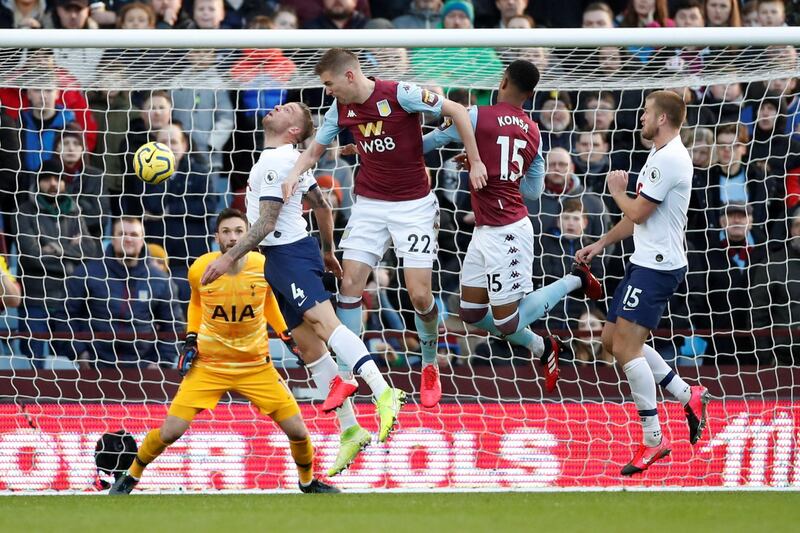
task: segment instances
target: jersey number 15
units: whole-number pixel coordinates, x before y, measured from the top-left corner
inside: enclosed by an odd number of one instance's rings
[[[513,139],[513,152],[511,149],[511,140],[509,136],[498,136],[496,143],[500,145],[501,154],[500,157],[500,180],[505,181],[516,181],[522,174],[524,163],[523,157],[520,151],[525,149],[527,145],[527,141],[520,139]],[[516,167],[516,171],[510,171],[510,163]]]

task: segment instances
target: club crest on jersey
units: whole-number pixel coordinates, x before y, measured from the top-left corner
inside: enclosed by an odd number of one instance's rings
[[[450,127],[453,123],[451,118],[449,117],[445,117],[445,118],[439,127],[439,129],[443,131]]]
[[[269,170],[266,174],[266,181],[271,184],[277,180],[278,176],[277,172],[273,170]]]
[[[648,178],[650,182],[654,183],[658,181],[661,177],[660,169],[656,168],[652,168],[648,173]]]
[[[439,97],[434,93],[424,88],[421,92],[421,99],[423,103],[430,106],[434,106],[438,101]]]
[[[385,99],[377,102],[377,107],[380,117],[388,117],[392,111],[388,100]]]

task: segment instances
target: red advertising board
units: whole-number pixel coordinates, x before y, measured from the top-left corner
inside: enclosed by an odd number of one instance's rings
[[[673,402],[659,408],[664,430],[673,442],[672,455],[641,476],[623,480],[618,471],[630,458],[641,434],[634,405],[607,403],[447,404],[433,411],[407,406],[401,416],[399,428],[388,443],[371,445],[348,471],[333,479],[343,489],[401,488],[405,489],[456,488],[503,489],[640,486],[663,487],[800,487],[799,406],[787,401],[714,401],[709,407],[709,427],[703,440],[693,447],[689,444],[682,408]],[[94,480],[93,447],[102,431],[124,428],[140,439],[148,429],[157,426],[167,409],[161,404],[108,404],[28,405],[24,411],[12,404],[0,405],[0,490],[14,491],[63,490],[92,490]],[[190,431],[148,468],[140,489],[280,489],[295,490],[297,479],[286,438],[272,422],[258,415],[247,405],[221,405],[213,412],[200,415]],[[317,452],[318,467],[321,472],[333,462],[339,440],[335,418],[306,405],[302,406]],[[358,405],[360,423],[374,432],[377,428],[372,405]]]

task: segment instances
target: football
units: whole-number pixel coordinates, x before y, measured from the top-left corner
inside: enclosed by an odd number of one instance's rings
[[[166,180],[173,174],[175,166],[175,160],[174,155],[171,149],[163,143],[155,142],[148,142],[140,147],[135,153],[133,160],[134,172],[140,179],[149,184],[153,185],[158,184]]]

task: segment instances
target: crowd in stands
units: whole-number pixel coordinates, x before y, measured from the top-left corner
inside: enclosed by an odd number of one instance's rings
[[[302,65],[290,52],[274,49],[241,50],[223,67],[214,50],[192,50],[183,56],[179,90],[130,91],[117,88],[113,75],[104,80],[104,90],[84,90],[88,73],[110,61],[134,61],[151,50],[27,50],[22,66],[48,73],[44,87],[0,88],[0,253],[0,300],[20,316],[12,350],[42,368],[55,354],[83,367],[130,365],[145,367],[175,364],[175,340],[183,332],[189,291],[186,275],[192,260],[212,249],[213,217],[226,204],[242,208],[247,177],[262,145],[261,119],[277,104],[300,99],[322,113],[332,102],[320,88],[287,89],[283,86]],[[695,163],[688,229],[689,275],[660,326],[671,333],[657,336],[657,347],[666,357],[693,364],[789,364],[800,360],[800,278],[800,85],[796,78],[675,88],[690,108],[682,137]],[[90,2],[86,0],[0,0],[0,28],[143,29],[230,28],[307,29],[476,28],[778,26],[800,22],[798,2],[774,0],[637,0],[602,2],[499,0],[284,0],[171,0]],[[610,169],[630,170],[631,189],[651,147],[636,126],[646,91],[627,89],[607,91],[541,91],[526,106],[541,128],[546,167],[544,194],[528,206],[536,233],[535,285],[542,286],[569,272],[575,252],[610,229],[621,217],[604,184]],[[373,49],[361,51],[365,68],[410,75],[438,64],[436,90],[465,105],[492,103],[493,92],[459,88],[473,71],[498,78],[508,60],[527,57],[545,71],[559,68],[559,54],[539,48],[510,51],[490,49]],[[434,283],[448,328],[464,329],[455,316],[459,269],[474,226],[466,176],[452,160],[462,147],[453,145],[425,157],[442,208],[439,261]],[[375,273],[365,295],[364,322],[371,350],[390,368],[419,364],[417,341],[404,333],[414,328],[411,308],[391,255]],[[598,338],[588,335],[604,321],[606,307],[570,296],[534,328],[568,332],[574,364],[609,364]],[[604,47],[591,53],[603,76],[650,64],[697,73],[717,58],[715,50]],[[321,160],[314,174],[334,208],[337,241],[348,219],[357,159],[340,155],[335,145]],[[439,363],[445,366],[530,361],[498,338],[467,343],[449,334],[441,336]],[[147,186],[133,175],[132,152],[150,139],[166,143],[175,154],[176,174],[160,186]],[[633,248],[629,239],[590,265],[610,295],[623,275],[624,260]],[[797,69],[797,52],[792,46],[770,49],[767,56]],[[204,80],[203,87],[220,86],[223,76],[236,81],[242,89],[192,89],[193,81]],[[426,117],[426,128],[437,127],[436,118]]]

